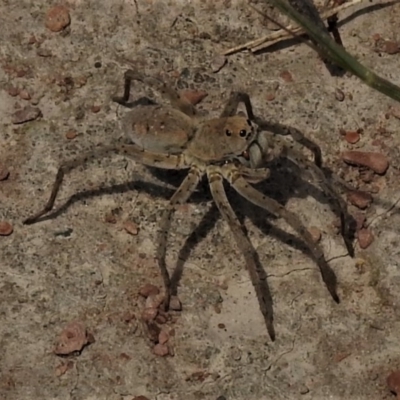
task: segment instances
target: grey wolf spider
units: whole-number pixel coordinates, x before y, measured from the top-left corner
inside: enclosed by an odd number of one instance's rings
[[[225,179],[242,196],[255,205],[285,220],[297,233],[308,247],[311,256],[318,266],[323,280],[334,301],[338,303],[336,276],[328,264],[320,247],[297,216],[276,201],[266,196],[250,185],[268,179],[270,170],[266,167],[268,156],[284,156],[310,172],[320,186],[332,199],[340,213],[342,222],[342,234],[349,253],[353,255],[348,214],[345,203],[325,176],[321,167],[321,154],[319,148],[295,129],[288,130],[282,125],[265,122],[254,115],[249,96],[244,93],[233,92],[219,117],[205,120],[199,117],[194,106],[168,85],[156,79],[147,77],[129,69],[125,74],[125,94],[112,100],[127,106],[132,80],[139,80],[156,87],[169,102],[170,106],[151,105],[134,109],[126,113],[122,122],[123,129],[129,134],[133,144],[116,144],[93,151],[61,164],[58,170],[49,200],[42,210],[25,220],[23,224],[33,224],[52,209],[65,174],[77,167],[97,158],[108,156],[115,153],[127,156],[147,166],[175,170],[188,170],[188,173],[162,213],[156,255],[165,287],[164,309],[168,309],[173,289],[166,263],[167,238],[173,213],[178,205],[186,202],[195,190],[203,176],[207,176],[212,196],[221,214],[230,227],[237,245],[243,254],[260,306],[269,335],[274,340],[272,301],[263,271],[259,266],[257,255],[241,224],[229,202],[223,184]],[[314,152],[314,164],[293,146],[300,143]],[[241,101],[245,104],[247,115],[237,110]],[[295,142],[290,142],[280,136],[291,133]],[[263,132],[271,129],[274,134]]]

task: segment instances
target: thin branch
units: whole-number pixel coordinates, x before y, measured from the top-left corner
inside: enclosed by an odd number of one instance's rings
[[[292,33],[302,35],[307,32],[299,26],[288,25],[286,29],[281,29],[273,33],[254,40],[248,42],[244,44],[233,47],[223,52],[223,55],[229,55],[245,50],[249,50],[255,52],[262,50],[279,42],[285,40],[289,39],[294,36],[290,34],[286,31],[291,31]],[[366,0],[350,0],[350,1],[326,11],[321,14],[321,18],[324,20],[346,9],[354,6]],[[385,4],[384,0],[377,3],[378,4]]]

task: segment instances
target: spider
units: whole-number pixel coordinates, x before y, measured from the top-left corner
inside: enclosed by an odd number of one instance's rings
[[[229,202],[224,187],[225,180],[242,196],[255,205],[285,220],[302,239],[309,249],[309,253],[318,266],[323,280],[334,301],[339,303],[336,276],[326,261],[323,251],[297,216],[282,205],[255,189],[252,185],[269,178],[268,157],[284,156],[310,172],[322,189],[331,197],[341,216],[343,237],[350,256],[354,255],[351,238],[350,218],[345,203],[323,172],[320,148],[296,130],[279,124],[266,122],[254,115],[249,95],[239,92],[233,92],[218,118],[206,119],[199,116],[195,107],[169,85],[158,79],[151,78],[129,69],[125,74],[124,96],[112,99],[128,107],[132,80],[142,81],[154,87],[170,102],[170,106],[149,105],[128,111],[123,118],[122,127],[133,143],[106,146],[61,164],[58,170],[49,200],[42,210],[25,220],[24,224],[33,224],[52,209],[65,174],[97,158],[108,156],[115,153],[127,156],[147,166],[172,170],[188,170],[187,174],[163,211],[161,217],[156,255],[165,288],[164,309],[168,310],[170,299],[176,289],[172,288],[170,276],[166,264],[167,239],[173,214],[178,205],[185,203],[193,193],[203,177],[207,176],[212,196],[221,214],[229,226],[238,247],[242,252],[256,293],[269,335],[273,341],[275,336],[273,322],[272,299],[267,285],[265,273],[259,265],[257,254]],[[314,153],[314,162],[310,161],[294,144],[308,147]],[[238,111],[239,103],[244,103],[247,115]],[[291,134],[294,141],[287,141],[283,136]]]

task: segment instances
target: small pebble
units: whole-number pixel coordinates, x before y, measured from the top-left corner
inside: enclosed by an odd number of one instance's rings
[[[397,371],[392,372],[387,378],[387,384],[389,388],[390,391],[398,395],[396,396],[399,397],[400,393],[400,371],[397,370]]]
[[[162,345],[167,343],[169,339],[169,337],[168,333],[162,330],[161,330],[159,334],[158,339],[159,344],[163,344]]]
[[[146,321],[147,333],[147,335],[151,341],[155,344],[158,343],[158,340],[161,329],[155,322],[151,321]]]
[[[347,194],[347,198],[349,202],[360,209],[365,209],[369,207],[373,200],[372,196],[369,193],[357,190],[353,190],[355,191],[351,191]]]
[[[322,234],[321,233],[320,229],[314,226],[311,226],[308,230],[311,236],[314,243],[318,243],[321,239]]]
[[[132,235],[137,235],[139,231],[138,225],[135,222],[128,220],[123,223],[123,227],[126,232]]]
[[[392,107],[390,110],[391,115],[398,119],[400,119],[400,106],[394,106],[396,107]]]
[[[139,294],[144,297],[146,298],[150,296],[155,296],[159,294],[160,292],[159,288],[153,284],[147,283],[139,289]]]
[[[73,368],[74,364],[72,361],[67,361],[69,362],[64,362],[57,366],[55,370],[55,374],[58,378],[59,377],[63,375],[69,370]]]
[[[28,43],[29,45],[33,45],[33,44],[37,43],[37,40],[34,34],[31,34],[30,39],[29,37]]]
[[[105,222],[108,223],[112,224],[116,224],[117,220],[116,216],[114,214],[110,213],[109,213],[107,214],[106,214],[105,218]]]
[[[9,222],[5,221],[0,221],[0,236],[8,236],[12,234],[13,232],[13,227]]]
[[[280,77],[286,82],[289,83],[289,82],[293,82],[293,77],[291,73],[289,71],[285,70],[280,73]]]
[[[359,245],[361,249],[365,249],[369,247],[372,243],[374,239],[374,237],[372,233],[369,229],[365,228],[361,228],[357,233],[357,237]]]
[[[176,311],[181,311],[182,309],[182,305],[178,297],[176,296],[171,296],[170,301],[170,309]]]
[[[169,350],[167,345],[166,344],[162,344],[158,343],[153,348],[153,352],[155,355],[163,357],[168,355],[169,354]]]
[[[163,303],[164,299],[165,298],[161,295],[151,295],[147,297],[145,301],[145,308],[154,308],[159,309],[160,305]]]
[[[31,98],[31,97],[28,91],[24,89],[19,92],[19,97],[24,100],[30,100]]]
[[[394,41],[385,41],[384,44],[383,48],[383,52],[392,55],[399,53],[400,51],[399,43]]]
[[[10,96],[15,97],[19,94],[19,90],[18,88],[14,86],[10,86],[7,91],[7,92]]]
[[[75,139],[78,135],[76,131],[75,130],[71,130],[66,133],[65,137],[69,140]]]
[[[81,351],[85,346],[94,342],[93,336],[87,332],[85,325],[81,322],[77,321],[74,321],[65,326],[63,330],[59,336],[57,343],[54,349],[54,353],[58,355],[67,355],[72,353]]]
[[[266,99],[269,102],[273,101],[276,97],[276,94],[273,92],[269,92],[268,94],[267,92]]]
[[[345,97],[345,95],[343,91],[341,89],[337,88],[335,91],[335,96],[336,100],[340,102],[344,101]]]
[[[220,323],[217,325],[219,329],[225,329],[226,326],[224,325],[226,324]]]
[[[356,223],[356,230],[357,232],[363,228],[365,224],[366,220],[366,218],[365,214],[361,213],[362,212],[358,212],[353,215],[353,216]]]
[[[166,323],[168,319],[165,313],[159,312],[159,313],[155,319],[156,323],[160,324],[161,325],[165,324]]]
[[[69,25],[71,21],[69,12],[67,8],[61,5],[56,5],[48,10],[45,19],[45,25],[50,31],[55,32],[59,32],[65,28]]]
[[[227,59],[225,56],[221,55],[216,55],[211,62],[211,69],[213,73],[217,73],[218,72],[223,68],[227,61]]]
[[[143,321],[151,321],[155,319],[158,313],[158,312],[157,308],[145,308],[142,312],[142,313],[141,317]]]
[[[347,151],[342,153],[342,158],[346,163],[354,165],[367,167],[371,169],[378,174],[384,174],[387,170],[389,166],[389,162],[386,156],[381,153],[370,152],[354,151]]]
[[[97,105],[93,105],[91,108],[91,110],[93,113],[97,113],[101,110],[101,106]]]
[[[20,124],[34,120],[41,116],[42,114],[40,109],[32,106],[28,105],[22,109],[18,110],[14,112],[11,119],[13,124]]]
[[[360,134],[356,131],[347,131],[345,134],[345,139],[348,143],[353,144],[357,143],[360,139]]]
[[[204,91],[191,90],[187,89],[189,90],[184,90],[180,91],[180,95],[190,102],[194,106],[201,102],[204,98],[208,96],[208,93]]]
[[[0,164],[0,181],[6,180],[9,177],[10,173],[8,169],[4,165]]]
[[[299,391],[301,395],[305,395],[305,394],[309,393],[309,388],[307,386],[303,385],[301,386]]]

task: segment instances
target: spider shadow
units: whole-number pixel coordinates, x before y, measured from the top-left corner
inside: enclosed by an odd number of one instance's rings
[[[303,198],[311,195],[321,203],[329,203],[321,191],[301,178],[299,167],[286,159],[279,159],[270,164],[271,177],[255,186],[261,191],[284,206],[292,196]],[[308,256],[311,256],[311,252],[301,239],[276,227],[268,221],[276,219],[276,217],[261,209],[254,207],[249,207],[249,203],[234,191],[230,186],[226,185],[227,195],[243,226],[244,218],[248,217],[265,235],[269,235],[299,250]],[[175,190],[162,185],[140,180],[136,180],[131,182],[80,192],[73,195],[60,207],[51,213],[41,218],[40,221],[55,218],[66,211],[74,203],[90,198],[108,194],[123,193],[131,191],[143,191],[155,197],[160,197],[167,200],[172,196]],[[171,276],[172,288],[172,293],[176,295],[186,262],[195,248],[208,234],[214,227],[220,215],[214,202],[211,207],[202,218],[201,221],[189,236],[180,250]],[[267,275],[258,254],[254,251],[259,281],[266,302],[268,314],[273,316],[273,302],[271,292],[267,282]],[[152,168],[147,168],[155,178],[176,188],[186,175],[186,171],[169,171]],[[208,202],[212,199],[207,180],[205,179],[200,182],[198,190],[189,198],[189,203],[195,204]],[[272,326],[270,333],[272,330],[271,338],[274,337]],[[284,187],[280,184],[285,181]]]

